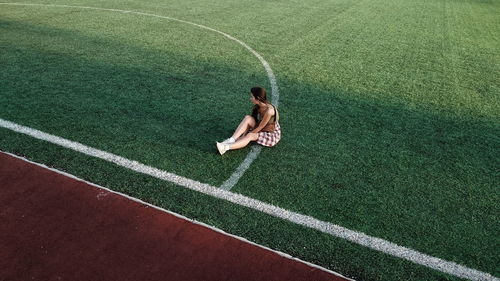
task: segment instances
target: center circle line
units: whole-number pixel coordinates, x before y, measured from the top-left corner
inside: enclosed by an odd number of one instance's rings
[[[71,8],[95,10],[117,12],[127,14],[133,14],[154,17],[161,18],[191,25],[214,32],[220,34],[229,39],[236,42],[242,46],[255,56],[262,64],[265,70],[271,85],[271,103],[277,107],[279,103],[279,92],[275,76],[268,62],[257,52],[244,42],[224,32],[199,24],[175,18],[148,13],[135,11],[117,9],[82,6],[65,5],[55,4],[20,3],[14,3],[0,3],[0,5],[36,6],[49,7]],[[221,189],[230,190],[236,185],[245,172],[260,153],[263,147],[257,145],[253,145],[250,151],[239,166],[224,183],[219,186]]]

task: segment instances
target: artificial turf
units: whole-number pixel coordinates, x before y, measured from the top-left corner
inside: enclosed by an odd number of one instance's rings
[[[499,164],[499,58],[498,1],[320,1],[303,2],[281,1],[177,1],[159,2],[125,1],[86,1],[84,5],[140,11],[196,22],[228,33],[249,44],[269,62],[278,79],[284,140],[277,147],[264,150],[232,191],[388,240],[446,260],[452,261],[498,276],[499,214],[498,168]],[[137,15],[69,8],[12,6],[2,5],[0,11],[0,117],[213,185],[220,185],[244,159],[248,148],[219,157],[212,143],[228,136],[244,114],[249,112],[248,89],[256,84],[270,88],[266,73],[257,59],[239,45],[215,33],[181,23]],[[0,149],[20,154],[169,209],[362,280],[447,280],[451,277],[215,199],[189,191],[1,129]],[[83,5],[79,2],[61,1],[53,4]]]

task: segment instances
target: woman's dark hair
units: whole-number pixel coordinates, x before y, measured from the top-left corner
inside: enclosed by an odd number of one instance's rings
[[[251,92],[255,99],[257,99],[257,100],[265,103],[269,103],[267,100],[266,90],[264,88],[260,87],[253,87],[252,89],[251,87]]]
[[[250,91],[255,99],[261,102],[268,103],[270,102],[267,99],[266,91],[264,88],[260,87],[252,87]],[[257,121],[259,105],[254,105],[251,116]]]

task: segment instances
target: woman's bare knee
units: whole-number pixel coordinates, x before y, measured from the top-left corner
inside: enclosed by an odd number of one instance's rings
[[[249,115],[247,115],[244,117],[244,121],[246,121],[246,122],[251,128],[255,127],[256,123],[255,119],[253,119],[255,118]]]

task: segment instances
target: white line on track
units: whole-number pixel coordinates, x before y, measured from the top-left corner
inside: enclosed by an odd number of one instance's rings
[[[388,241],[358,232],[327,222],[316,219],[312,217],[289,211],[261,201],[228,191],[239,179],[261,151],[260,147],[252,149],[243,162],[228,180],[222,184],[220,188],[206,184],[167,172],[156,168],[78,143],[10,122],[0,118],[0,126],[13,131],[24,134],[43,140],[98,158],[111,162],[123,167],[167,181],[171,182],[189,189],[193,190],[243,206],[301,225],[350,241],[354,243],[422,265],[455,276],[472,280],[489,280],[500,281],[500,280],[490,274],[424,254]],[[184,23],[192,25],[218,33],[238,43],[247,49],[258,58],[266,70],[272,87],[272,103],[278,106],[279,94],[275,76],[268,63],[255,51],[245,43],[223,32],[198,24],[169,17],[140,12],[114,9],[78,6],[47,4],[13,3],[0,3],[0,5],[38,6],[76,8],[109,11],[156,17]]]
[[[322,267],[297,258],[285,253],[257,244],[242,237],[237,236],[226,232],[222,230],[206,224],[186,217],[179,214],[148,203],[141,200],[119,192],[114,191],[99,185],[84,180],[77,177],[73,175],[53,168],[48,167],[45,165],[31,161],[25,158],[6,152],[0,150],[0,153],[3,153],[24,161],[49,170],[65,176],[85,183],[89,185],[126,198],[130,200],[150,207],[174,216],[184,220],[207,228],[215,231],[222,234],[239,240],[244,242],[267,250],[275,253],[283,257],[303,263],[307,265],[327,272],[334,275],[339,276],[348,280],[354,280],[346,277],[338,273]],[[97,195],[98,198],[108,195],[103,192]]]
[[[131,170],[173,183],[186,188],[243,206],[301,225],[326,233],[375,250],[422,265],[455,276],[472,280],[500,280],[490,274],[448,261],[421,253],[412,249],[404,247],[388,241],[346,228],[308,216],[287,210],[252,198],[180,176],[107,152],[49,134],[5,120],[0,118],[0,127],[4,128],[77,151],[87,155],[108,161]]]
[[[32,6],[54,7],[65,8],[74,8],[96,10],[116,12],[128,14],[132,14],[155,17],[188,24],[220,34],[229,39],[236,42],[245,48],[255,56],[261,63],[264,67],[271,85],[271,101],[277,108],[279,101],[279,92],[275,76],[271,68],[268,63],[263,57],[244,42],[228,34],[209,27],[191,22],[170,17],[135,11],[115,9],[94,7],[51,4],[20,3],[0,3],[0,5]],[[246,157],[236,170],[220,187],[229,190],[234,187],[245,172],[249,168],[251,164],[258,156],[261,151],[261,146],[254,145],[252,150],[248,153]]]

